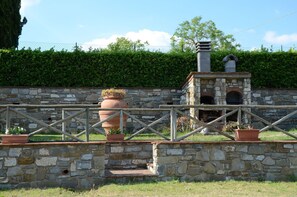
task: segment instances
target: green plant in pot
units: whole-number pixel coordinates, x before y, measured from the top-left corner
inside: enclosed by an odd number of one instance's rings
[[[2,144],[19,143],[27,143],[28,141],[28,134],[26,134],[26,129],[23,128],[19,126],[14,126],[16,127],[12,127],[6,130],[5,135],[1,135],[2,140]]]
[[[226,124],[225,124],[222,130],[222,131],[227,132],[231,132],[235,134],[235,140],[238,141],[259,141],[259,129],[254,129],[251,125],[247,124],[239,124],[238,122],[230,121]]]
[[[109,88],[111,89],[106,89],[102,90],[101,95],[103,98],[112,97],[120,98],[124,98],[126,94],[126,91],[123,89],[119,89]]]
[[[122,131],[118,128],[111,128],[107,134],[106,135],[107,141],[123,141],[125,136],[125,134],[121,132]]]

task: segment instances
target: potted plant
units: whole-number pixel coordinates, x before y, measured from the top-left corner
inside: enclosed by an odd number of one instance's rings
[[[118,89],[110,88],[112,89],[108,89],[102,90],[102,91],[101,95],[103,99],[103,101],[101,104],[101,108],[107,108],[105,109],[116,108],[127,108],[128,106],[127,102],[123,101],[126,94],[126,91],[122,89]],[[111,129],[119,129],[120,125],[120,115],[117,116],[102,123],[102,125],[107,135]],[[115,113],[115,111],[109,110],[99,110],[100,121],[101,120],[103,120],[107,118]],[[127,115],[123,115],[123,126],[125,127],[126,125]]]
[[[237,122],[229,121],[225,126],[224,124],[223,131],[226,132],[234,132],[236,141],[259,141],[259,129],[255,129],[251,126],[247,124],[240,124]]]
[[[26,130],[24,128],[17,126],[15,127],[13,127],[6,130],[5,135],[1,135],[2,140],[2,144],[19,143],[27,143],[28,141],[28,134],[24,134],[26,133]]]
[[[123,141],[124,139],[124,135],[125,137],[124,133],[121,133],[120,129],[111,129],[110,128],[109,133],[106,134],[107,141]]]

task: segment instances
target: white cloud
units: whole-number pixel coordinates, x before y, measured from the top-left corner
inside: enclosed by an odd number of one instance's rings
[[[292,34],[288,34],[278,35],[274,32],[273,31],[269,31],[265,33],[264,40],[269,43],[272,44],[284,44],[288,43],[297,42],[297,33]]]
[[[144,30],[140,30],[137,32],[129,32],[123,35],[120,35],[116,34],[111,36],[107,38],[98,38],[91,41],[87,42],[82,45],[83,49],[86,50],[91,47],[94,48],[106,48],[109,43],[115,42],[117,37],[124,37],[130,40],[135,41],[139,40],[143,43],[147,41],[149,44],[148,48],[151,50],[155,50],[166,51],[169,49],[170,45],[170,40],[171,36],[169,33],[165,32],[148,30],[149,29],[142,29]]]
[[[40,3],[40,0],[21,0],[21,6],[20,13],[23,15],[28,8],[32,6]]]

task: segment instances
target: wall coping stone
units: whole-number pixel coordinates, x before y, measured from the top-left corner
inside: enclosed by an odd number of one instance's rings
[[[0,147],[5,147],[10,146],[15,147],[32,146],[41,146],[39,145],[45,146],[62,145],[93,145],[91,144],[95,145],[106,144],[106,141],[97,141],[95,142],[33,142],[22,144],[14,143],[16,144],[4,144],[0,143]]]
[[[152,142],[150,143],[158,145],[161,144],[275,144],[297,144],[297,140],[288,140],[284,141],[217,141],[199,142],[186,142],[182,141],[180,142],[162,141]]]

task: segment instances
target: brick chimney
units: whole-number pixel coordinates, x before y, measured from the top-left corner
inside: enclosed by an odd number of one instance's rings
[[[198,72],[211,72],[210,52],[211,50],[211,42],[209,41],[201,41],[197,43],[196,43],[197,61],[197,68]]]

